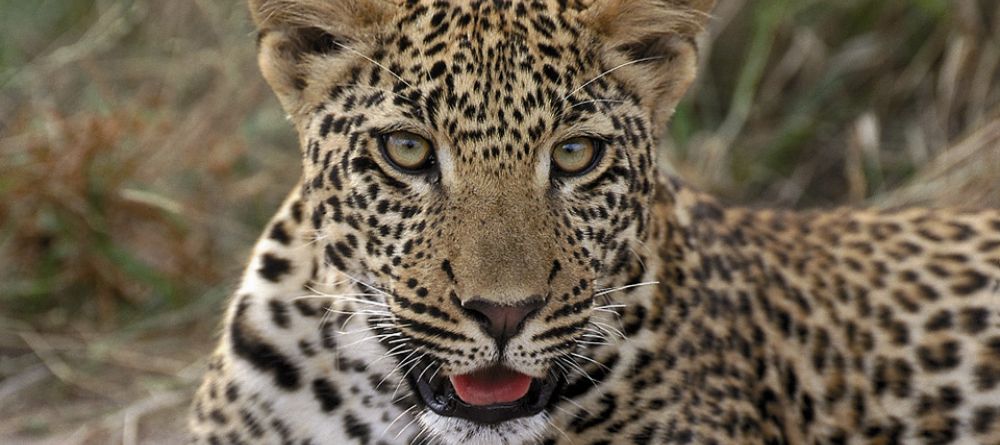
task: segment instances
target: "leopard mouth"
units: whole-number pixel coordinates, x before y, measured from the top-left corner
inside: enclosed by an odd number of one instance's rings
[[[551,374],[542,379],[534,378],[502,366],[496,365],[467,374],[445,377],[428,372],[429,362],[414,367],[408,375],[409,381],[424,404],[433,412],[442,416],[460,418],[482,424],[495,424],[519,418],[533,416],[546,409],[561,386],[561,379]]]

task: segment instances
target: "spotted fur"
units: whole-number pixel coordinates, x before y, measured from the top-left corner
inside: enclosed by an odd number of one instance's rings
[[[694,0],[496,1],[250,0],[260,32],[260,66],[301,135],[303,177],[263,234],[226,315],[221,339],[194,403],[191,419],[192,443],[384,444],[399,443],[679,444],[1000,443],[1000,212],[841,210],[805,213],[727,208],[655,170],[658,134],[694,75],[695,41],[713,2]],[[424,408],[403,376],[420,363],[432,363],[421,372],[459,375],[500,361],[530,376],[561,375],[566,383],[544,413],[491,426],[437,415]],[[463,303],[473,297],[508,305],[539,297],[546,304],[502,345],[489,336]],[[397,172],[379,153],[378,135],[395,130],[415,131],[435,144],[438,165],[424,174]],[[604,140],[607,153],[592,171],[576,178],[550,175],[549,156],[553,144],[578,135]]]

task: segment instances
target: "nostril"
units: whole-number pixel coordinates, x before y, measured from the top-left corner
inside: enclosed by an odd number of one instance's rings
[[[473,318],[477,320],[492,337],[502,342],[517,334],[523,327],[524,321],[542,308],[545,304],[544,297],[534,296],[512,305],[504,305],[481,299],[473,299],[462,304],[463,307],[469,311]]]

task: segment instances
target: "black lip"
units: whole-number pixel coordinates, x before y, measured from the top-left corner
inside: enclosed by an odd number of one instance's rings
[[[510,403],[485,406],[473,406],[462,401],[457,395],[448,378],[437,376],[432,380],[424,372],[429,363],[424,363],[415,367],[408,375],[408,380],[425,405],[433,412],[441,416],[461,418],[482,424],[495,424],[519,418],[536,415],[548,407],[553,397],[563,385],[561,379],[551,374],[542,379],[533,379],[527,395],[519,400]]]

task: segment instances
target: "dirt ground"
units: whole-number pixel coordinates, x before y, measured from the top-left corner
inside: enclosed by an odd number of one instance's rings
[[[164,314],[162,318],[139,330],[100,336],[43,334],[24,326],[10,326],[9,320],[0,320],[0,357],[4,357],[0,370],[6,376],[0,384],[0,443],[35,445],[134,444],[138,443],[179,444],[184,442],[185,418],[192,393],[204,371],[206,357],[215,341],[215,330],[208,328],[219,315],[217,301],[202,307]]]

